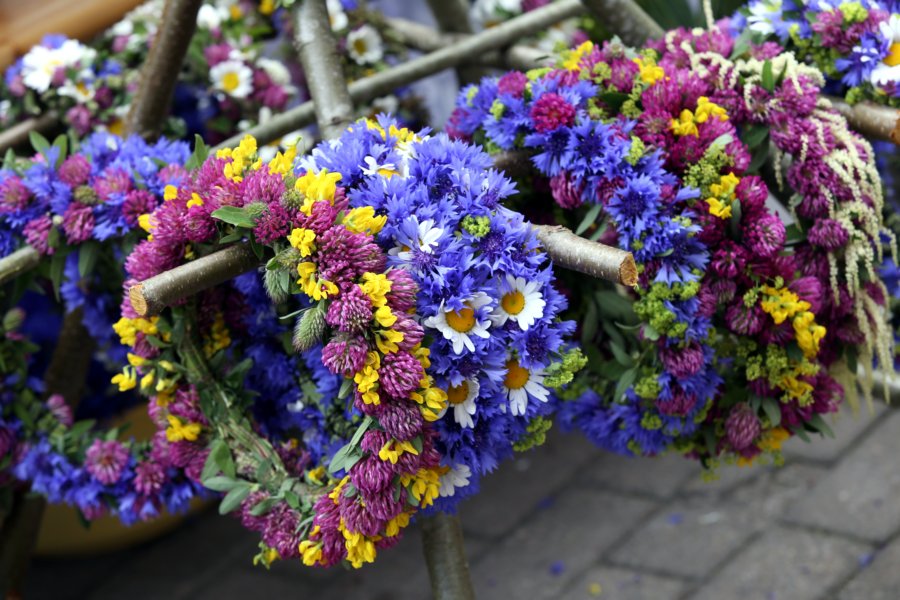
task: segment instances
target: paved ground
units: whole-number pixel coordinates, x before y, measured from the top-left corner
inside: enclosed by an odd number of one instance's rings
[[[695,465],[675,457],[631,460],[601,453],[577,436],[554,435],[545,446],[507,465],[484,482],[482,493],[461,507],[477,597],[490,599],[755,600],[829,599],[868,600],[900,598],[900,468],[900,413],[879,408],[874,415],[843,416],[834,425],[837,439],[789,445],[787,465],[781,468],[735,468],[722,472],[718,482],[703,482]],[[287,598],[403,600],[429,597],[428,586],[418,531],[413,530],[400,546],[383,554],[376,565],[357,571],[312,572],[298,564],[278,564],[269,572],[249,565],[257,542],[233,520],[206,513],[192,519],[173,534],[133,550],[95,558],[39,560],[32,566],[26,599],[204,599]]]

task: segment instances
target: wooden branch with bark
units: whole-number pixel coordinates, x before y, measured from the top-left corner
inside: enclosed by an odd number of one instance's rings
[[[861,102],[852,106],[838,98],[826,96],[832,107],[848,120],[850,127],[867,137],[892,142],[900,147],[900,110],[867,102]]]

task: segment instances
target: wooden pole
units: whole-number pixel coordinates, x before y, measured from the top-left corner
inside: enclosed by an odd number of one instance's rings
[[[423,550],[426,560],[434,600],[474,600],[475,597],[464,548],[463,535],[459,516],[438,513],[422,519]]]

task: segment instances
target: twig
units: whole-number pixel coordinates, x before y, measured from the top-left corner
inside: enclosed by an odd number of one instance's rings
[[[533,225],[537,235],[547,253],[557,265],[595,277],[630,286],[636,285],[638,275],[635,261],[631,253],[614,247],[608,246],[579,237],[570,230],[558,225]]]
[[[625,44],[632,46],[643,46],[647,40],[661,38],[665,32],[634,0],[583,0],[584,5],[596,16],[600,19],[601,24],[612,33],[617,34]]]
[[[8,149],[13,148],[28,141],[31,132],[44,132],[52,128],[59,122],[59,115],[54,111],[50,111],[37,117],[31,118],[16,124],[0,133],[0,153],[5,153]]]
[[[895,143],[900,146],[900,110],[867,102],[862,102],[851,106],[839,98],[826,96],[832,107],[845,117],[852,128],[866,136]]]
[[[325,0],[302,0],[294,10],[295,44],[300,57],[315,109],[317,123],[322,134],[327,139],[336,137],[353,121],[353,102],[347,90],[346,78],[341,63],[336,40],[331,28]]]
[[[159,314],[163,309],[177,301],[219,284],[259,266],[259,259],[248,245],[238,244],[179,266],[149,279],[130,288],[129,297],[134,310],[141,316],[151,316]]]
[[[425,52],[433,52],[468,37],[466,34],[443,33],[433,28],[418,22],[398,17],[391,17],[385,19],[393,38],[403,45]]]
[[[365,102],[409,83],[457,65],[483,53],[512,44],[523,36],[530,35],[560,21],[580,14],[584,8],[578,0],[560,0],[512,19],[493,28],[465,38],[456,43],[387,70],[351,83],[347,88],[354,102]],[[236,146],[244,135],[251,134],[262,145],[270,143],[289,132],[310,124],[315,116],[313,102],[306,102],[220,144],[215,149]]]
[[[17,490],[14,494],[10,511],[3,523],[3,528],[0,532],[0,596],[8,599],[22,597],[22,587],[33,549],[39,532],[46,501],[42,496],[30,496],[28,490]]]
[[[441,33],[470,34],[474,33],[469,18],[469,0],[427,0]],[[460,85],[465,85],[478,82],[487,74],[484,69],[464,64],[456,67],[457,80]]]
[[[38,266],[41,257],[38,251],[34,248],[30,246],[25,246],[0,260],[0,285]]]
[[[137,134],[149,140],[157,138],[168,114],[172,98],[184,58],[196,28],[197,14],[204,0],[167,0],[165,6],[157,35],[141,70],[139,86],[131,105],[125,126],[126,132]]]
[[[432,592],[433,600],[474,600],[474,591],[472,587],[464,546],[462,531],[458,516],[438,513],[422,519],[423,550],[426,558]]]

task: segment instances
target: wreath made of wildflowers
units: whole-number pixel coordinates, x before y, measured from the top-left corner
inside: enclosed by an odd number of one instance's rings
[[[559,205],[555,209],[535,199],[525,210],[573,224],[578,230],[633,252],[641,275],[635,290],[614,292],[597,283],[571,282],[589,366],[568,392],[560,414],[604,448],[627,454],[656,454],[670,449],[699,459],[710,468],[721,458],[746,463],[765,453],[780,461],[780,445],[788,436],[830,431],[821,414],[835,412],[845,393],[854,394],[856,362],[870,367],[873,354],[882,360],[890,355],[891,343],[884,310],[885,292],[875,270],[881,256],[881,190],[871,148],[817,98],[823,81],[818,71],[798,64],[791,54],[730,61],[733,39],[718,30],[703,33],[678,31],[639,53],[613,41],[600,48],[588,43],[564,54],[556,67],[525,73],[512,72],[463,90],[447,129],[453,135],[483,143],[493,150],[528,151],[537,174],[528,184],[536,193],[549,192]],[[779,187],[787,168],[786,210],[771,202],[760,168],[769,158]]]
[[[139,217],[162,200],[166,186],[180,181],[184,168],[158,166],[183,163],[188,157],[187,145],[163,140],[151,145],[136,137],[124,139],[103,132],[86,139],[76,152],[68,153],[66,138],[62,136],[52,145],[40,136],[33,136],[39,153],[30,159],[9,158],[0,173],[0,253],[5,256],[27,242],[42,256],[37,268],[0,289],[5,314],[0,331],[0,474],[4,494],[22,485],[56,503],[67,503],[77,508],[87,520],[113,513],[126,523],[153,518],[163,510],[180,511],[202,489],[171,466],[165,445],[122,438],[120,429],[104,427],[105,417],[121,412],[138,398],[117,394],[109,382],[110,373],[118,370],[127,353],[112,330],[124,275],[120,262],[139,237]],[[82,401],[75,410],[60,394],[46,394],[42,380],[56,336],[60,310],[77,313],[91,340],[82,340],[84,351],[94,353]],[[129,386],[119,377],[114,381],[122,391]]]
[[[863,0],[851,2],[833,2],[826,0],[818,0],[811,2],[795,2],[791,0],[754,0],[734,14],[727,23],[727,31],[737,39],[746,30],[745,38],[749,41],[792,52],[799,60],[813,64],[830,80],[829,87],[838,85],[850,104],[865,99],[893,106],[900,106],[900,3],[892,0]]]
[[[515,190],[510,182],[494,170],[487,155],[463,143],[410,132],[385,117],[360,122],[295,163],[293,149],[264,164],[251,137],[205,161],[175,195],[149,216],[151,237],[137,246],[126,262],[131,277],[137,282],[216,249],[221,242],[245,240],[269,261],[263,274],[249,273],[150,319],[140,317],[126,304],[117,329],[143,360],[134,377],[163,376],[170,385],[151,399],[151,409],[191,476],[225,495],[222,512],[239,509],[244,526],[262,533],[261,562],[300,556],[305,564],[328,566],[344,560],[356,568],[375,559],[376,549],[392,545],[418,509],[449,509],[477,488],[477,479],[513,453],[542,442],[556,402],[549,388],[565,385],[583,361],[565,343],[574,326],[558,318],[566,304],[555,290],[548,263],[527,223],[499,203]]]

